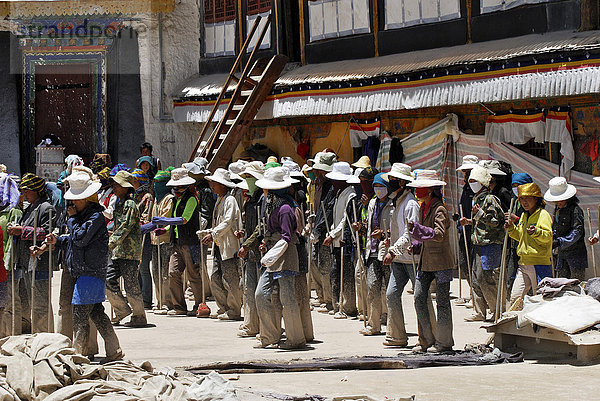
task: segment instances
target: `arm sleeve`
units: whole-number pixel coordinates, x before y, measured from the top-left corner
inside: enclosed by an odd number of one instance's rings
[[[109,220],[113,220],[114,215],[113,214],[117,199],[117,196],[114,195],[110,197],[108,207],[106,207],[103,213],[104,217]]]
[[[238,221],[238,217],[239,211],[237,204],[233,196],[228,196],[224,201],[224,214],[222,222],[215,227],[211,230],[213,237],[221,237],[227,229],[233,229],[233,224]]]
[[[181,217],[183,218],[184,222],[184,224],[190,221],[198,205],[198,200],[194,197],[190,197],[187,202],[185,208]]]
[[[251,235],[243,242],[242,246],[248,248],[253,247],[259,240],[259,230],[258,225],[257,225]]]
[[[98,230],[105,226],[105,222],[103,218],[98,213],[94,213],[90,219],[79,225],[74,224],[70,225],[71,232],[70,233],[74,246],[75,245],[81,248],[88,246],[95,237]]]
[[[542,210],[538,219],[535,230],[534,234],[531,236],[535,242],[541,245],[545,245],[547,244],[551,245],[552,241],[553,232],[552,231],[552,220],[549,214],[544,210]]]
[[[135,225],[139,224],[139,212],[135,204],[132,200],[128,200],[124,206],[123,212],[125,217],[120,225],[114,227],[113,235],[110,237],[109,244],[114,247],[122,241],[132,229]]]
[[[567,250],[578,242],[583,238],[585,232],[583,211],[577,207],[574,211],[573,228],[568,235],[562,237],[558,237],[559,245],[559,250]]]
[[[410,244],[410,240],[408,227],[403,221],[404,232],[399,233],[399,237],[397,241],[390,247],[390,251],[396,256],[404,254],[404,253]],[[405,208],[405,216],[400,216],[400,218],[406,218],[406,221],[418,224],[418,219],[419,207],[418,203],[411,199],[407,204]]]
[[[270,249],[269,249],[261,259],[261,264],[266,267],[271,267],[286,251],[289,245],[288,241],[283,240],[285,239],[281,239]]]
[[[292,239],[295,234],[296,223],[296,219],[294,211],[289,205],[283,205],[279,211],[279,224],[281,228],[281,233],[282,239],[289,243]]]

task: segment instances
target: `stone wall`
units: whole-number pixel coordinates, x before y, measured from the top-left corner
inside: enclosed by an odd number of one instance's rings
[[[2,146],[0,146],[0,163],[5,164],[10,172],[15,172],[20,175],[19,122],[19,112],[20,110],[17,81],[18,76],[11,73],[10,68],[10,64],[11,60],[10,55],[10,32],[0,32],[0,54],[4,55],[0,59],[0,133],[2,140]]]
[[[142,17],[139,23],[133,24],[138,33],[140,61],[140,77],[143,105],[145,133],[145,140],[153,144],[156,156],[161,158],[163,167],[170,165],[178,166],[187,160],[201,128],[201,124],[172,122],[172,100],[171,96],[183,81],[193,75],[198,73],[200,53],[200,21],[198,0],[182,0],[177,3],[173,12],[162,16],[156,15]],[[162,29],[162,67],[160,53],[160,33]]]

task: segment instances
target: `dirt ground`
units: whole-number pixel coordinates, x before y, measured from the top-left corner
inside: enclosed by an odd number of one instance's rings
[[[451,367],[366,371],[333,371],[294,373],[227,375],[238,388],[301,396],[306,394],[330,397],[366,395],[378,400],[393,399],[415,395],[417,400],[498,400],[543,399],[587,400],[600,399],[597,387],[600,376],[600,365],[582,365],[561,355],[552,356],[526,355],[525,363],[478,367]],[[138,329],[117,327],[116,331],[127,358],[135,362],[149,361],[156,367],[193,368],[207,363],[232,361],[309,359],[319,357],[364,356],[393,356],[410,350],[387,348],[382,345],[384,336],[365,337],[358,333],[363,323],[357,320],[335,320],[332,316],[313,312],[315,338],[320,341],[304,351],[286,351],[251,348],[257,341],[250,338],[237,338],[236,333],[240,322],[234,322],[195,318],[158,316],[148,313],[148,321],[157,327]],[[471,309],[456,305],[453,300],[453,310],[455,349],[463,349],[466,343],[483,343],[488,336],[479,323],[466,323],[463,319],[471,313]],[[416,342],[416,320],[412,296],[405,293],[403,299],[407,331],[412,334],[409,339],[409,346]],[[458,280],[452,282],[452,294],[458,297]],[[468,286],[463,280],[463,296],[467,296]],[[58,287],[53,294],[57,305]],[[211,309],[215,310],[215,302],[208,302]],[[100,338],[100,349],[103,354],[103,345]],[[107,302],[106,311],[111,313]],[[54,284],[60,282],[55,276]]]

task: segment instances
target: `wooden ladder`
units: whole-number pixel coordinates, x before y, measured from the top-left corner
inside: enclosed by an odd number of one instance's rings
[[[247,49],[261,21],[261,16],[257,18],[240,51],[225,83],[203,127],[189,159],[190,163],[197,156],[205,157],[209,162],[208,168],[212,171],[217,168],[226,166],[238,144],[246,133],[260,108],[286,64],[288,59],[282,55],[275,55],[271,59],[261,58],[254,61],[255,52],[259,49],[271,20],[271,15],[269,15],[257,41],[245,64],[239,77],[234,74],[241,64]],[[236,83],[232,97],[222,117],[210,135],[204,140],[214,117],[232,81]]]

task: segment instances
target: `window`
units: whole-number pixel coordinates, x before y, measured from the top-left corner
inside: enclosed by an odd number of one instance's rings
[[[205,57],[212,57],[235,54],[236,23],[236,0],[205,0],[204,6],[205,48]]]
[[[460,0],[385,0],[385,29],[391,29],[400,28],[422,24],[437,22],[460,18]]]
[[[309,12],[309,29],[311,42],[329,38],[340,37],[370,32],[370,21],[369,0],[308,0]]]
[[[488,13],[498,11],[505,10],[520,6],[526,4],[532,4],[549,2],[551,0],[481,0],[481,13]]]
[[[529,154],[542,159],[549,160],[547,150],[547,143],[539,143],[534,140],[535,139],[531,139],[523,145],[513,144],[513,146]]]
[[[248,47],[248,52],[251,52],[254,48],[262,30],[267,20],[268,15],[271,13],[271,0],[248,0],[247,5],[246,32],[249,33],[257,18],[261,15],[262,19],[261,22],[257,30]],[[272,20],[266,32],[259,49],[267,49],[271,48],[271,28],[274,24],[276,20]]]

